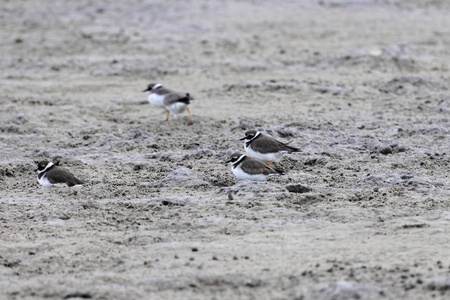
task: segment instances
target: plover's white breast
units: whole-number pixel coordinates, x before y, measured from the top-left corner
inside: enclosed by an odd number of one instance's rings
[[[267,176],[262,174],[249,174],[243,171],[240,165],[236,167],[232,167],[232,171],[236,178],[240,180],[245,180],[262,181],[266,180]]]
[[[148,102],[153,105],[161,107],[164,107],[164,100],[165,96],[163,95],[159,95],[154,93],[150,93],[148,97]]]
[[[253,150],[249,144],[248,148],[244,143],[244,147],[247,154],[251,157],[265,162],[272,161],[276,160],[285,154],[289,153],[286,151],[281,151],[274,153],[260,153]]]
[[[40,185],[45,186],[50,186],[52,185],[48,179],[47,177],[46,179],[46,174],[44,174],[40,179],[38,176],[38,181]]]

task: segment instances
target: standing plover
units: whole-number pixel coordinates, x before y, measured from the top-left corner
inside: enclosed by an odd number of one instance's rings
[[[254,130],[249,130],[245,132],[245,136],[239,140],[245,140],[244,144],[244,148],[246,152],[249,156],[260,160],[266,162],[268,162],[268,166],[271,166],[272,162],[285,154],[299,151],[299,149],[292,147],[280,142],[273,138],[262,134],[258,131]]]
[[[264,164],[264,163],[260,161],[239,153],[234,153],[229,160],[226,161],[226,163],[231,162],[232,166],[232,171],[235,176],[238,180],[243,180],[264,181],[269,177],[283,175],[285,174],[281,171],[277,170]]]
[[[189,117],[189,125],[193,125],[192,116],[190,110],[188,106],[193,99],[189,93],[184,93],[172,91],[164,87],[160,84],[152,84],[147,85],[149,86],[142,92],[149,92],[148,99],[149,103],[158,107],[162,107],[166,110],[167,114],[166,121],[168,121],[171,112],[175,117],[179,114],[187,110]]]
[[[49,186],[58,183],[64,183],[71,187],[75,185],[83,185],[84,182],[76,178],[72,173],[67,170],[52,163],[46,160],[43,160],[38,163],[36,171],[38,171],[38,175],[37,177],[39,184],[45,186]]]

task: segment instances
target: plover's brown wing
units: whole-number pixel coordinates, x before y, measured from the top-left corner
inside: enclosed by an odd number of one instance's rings
[[[258,160],[250,158],[251,157],[246,157],[242,162],[240,165],[242,170],[248,174],[253,175],[264,174],[262,175],[281,174],[283,173],[274,169],[268,166],[262,162]]]
[[[172,92],[168,94],[167,94],[164,100],[164,105],[167,106],[175,103],[180,102],[187,104],[191,104],[190,103],[191,98],[189,94],[186,93]]]
[[[282,151],[286,151],[289,153],[294,152],[298,152],[299,150],[297,148],[289,146],[271,137],[267,136],[261,134],[261,135],[256,138],[251,144],[253,149],[258,149],[257,151],[261,153],[276,153]]]
[[[59,167],[54,166],[50,171],[46,172],[46,177],[52,184],[59,183],[65,183],[69,186],[71,186],[79,184],[84,184],[84,182],[75,177],[72,173],[65,169],[60,167]]]

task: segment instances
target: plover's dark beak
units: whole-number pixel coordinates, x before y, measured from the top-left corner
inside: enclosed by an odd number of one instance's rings
[[[231,158],[229,159],[223,163],[227,164],[225,163],[229,163],[233,160]]]
[[[242,140],[241,141],[246,139],[245,135],[244,137],[243,137],[238,140]]]
[[[35,172],[38,171],[37,167],[36,169],[32,170]]]
[[[149,91],[148,88],[142,91],[143,92],[148,92]]]

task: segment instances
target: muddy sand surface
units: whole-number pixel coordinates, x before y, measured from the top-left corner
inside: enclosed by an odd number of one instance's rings
[[[447,1],[344,0],[296,1],[3,1],[0,8],[1,73],[0,150],[0,299],[419,299],[448,299],[450,295],[449,129],[450,5]],[[300,148],[302,152],[284,157],[275,164],[288,174],[266,182],[237,182],[225,162],[234,151],[244,151],[239,138],[251,127]],[[187,114],[163,124],[164,112],[145,103],[146,95],[141,92],[149,82],[159,82],[170,88],[191,93],[195,98],[192,108],[195,124],[187,127]],[[47,158],[57,162],[88,182],[84,188],[42,187],[37,184],[34,161]],[[285,188],[293,185],[295,193]]]

